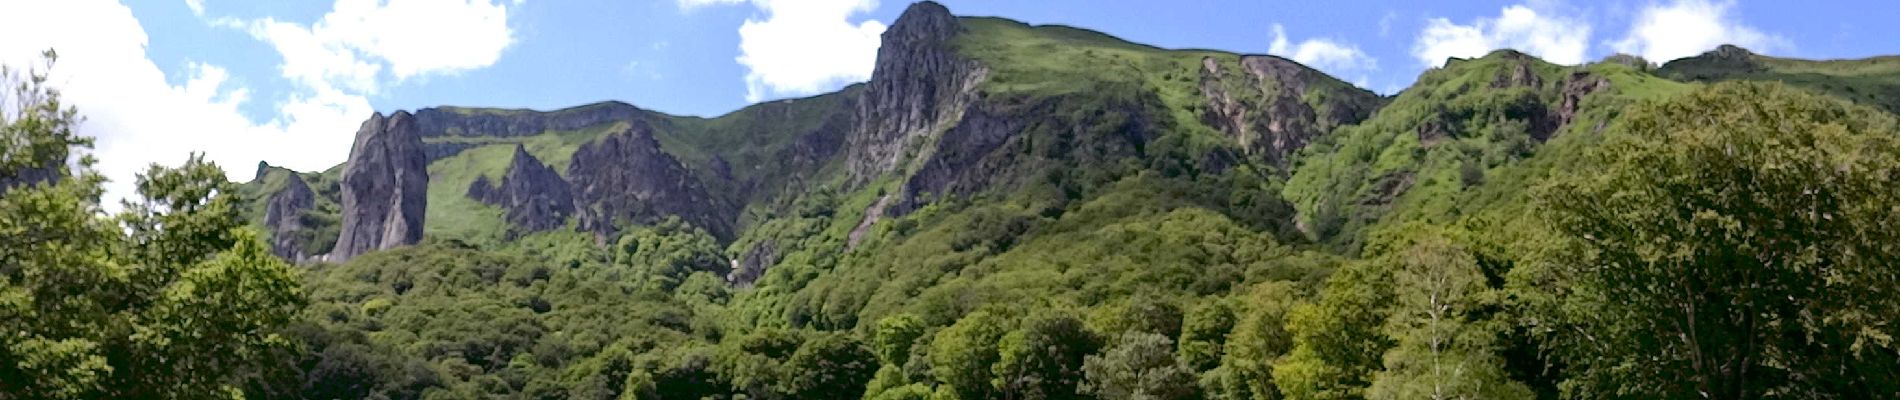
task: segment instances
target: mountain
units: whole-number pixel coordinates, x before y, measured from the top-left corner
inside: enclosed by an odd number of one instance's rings
[[[1850,60],[1805,60],[1773,57],[1757,54],[1736,46],[1726,45],[1701,55],[1668,62],[1655,72],[1659,75],[1681,81],[1710,82],[1736,80],[1761,81],[1776,81],[1825,93],[1841,98],[1879,108],[1892,113],[1900,113],[1900,85],[1900,56],[1884,56]]]
[[[267,234],[278,256],[307,264],[313,316],[297,333],[313,350],[298,360],[296,384],[338,389],[328,397],[386,397],[683,398],[988,398],[1040,393],[1075,394],[1080,381],[1102,379],[1103,358],[1130,357],[1177,366],[1193,390],[1220,398],[1278,398],[1287,388],[1364,397],[1406,366],[1420,329],[1396,309],[1439,299],[1432,290],[1457,291],[1458,349],[1486,366],[1494,396],[1555,398],[1573,370],[1552,358],[1560,344],[1532,313],[1571,277],[1551,271],[1564,248],[1547,220],[1554,183],[1587,171],[1607,171],[1635,129],[1630,120],[1668,104],[1742,92],[1783,95],[1823,116],[1873,122],[1816,121],[1859,134],[1889,130],[1896,100],[1890,59],[1811,61],[1765,57],[1732,47],[1655,67],[1627,56],[1577,66],[1556,65],[1510,49],[1445,63],[1396,95],[1384,97],[1283,57],[1146,46],[1081,28],[956,15],[928,1],[912,5],[886,30],[871,79],[830,94],[760,103],[714,118],[673,116],[614,101],[549,111],[444,106],[370,118],[345,166],[303,174],[266,165],[238,191],[251,224]],[[1872,393],[1886,387],[1875,378],[1828,393]],[[1780,85],[1749,86],[1728,81],[1779,81]],[[1420,289],[1419,281],[1462,285]]]

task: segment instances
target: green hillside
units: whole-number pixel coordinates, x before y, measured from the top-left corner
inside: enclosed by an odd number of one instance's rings
[[[1678,80],[1703,82],[1738,80],[1779,82],[1825,93],[1854,102],[1880,108],[1893,113],[1900,113],[1900,83],[1900,56],[1884,56],[1850,60],[1808,60],[1773,57],[1753,53],[1735,46],[1725,46],[1702,55],[1668,62],[1657,71],[1658,75]]]
[[[1508,49],[1430,69],[1397,95],[1381,96],[1285,58],[1143,45],[1073,26],[1037,26],[995,17],[957,17],[926,1],[913,6],[888,29],[877,77],[835,93],[756,104],[715,118],[672,116],[613,101],[551,111],[445,107],[417,111],[429,180],[423,242],[332,263],[309,257],[279,264],[252,242],[275,244],[286,234],[314,256],[335,243],[342,166],[314,174],[264,166],[250,183],[218,186],[200,163],[151,189],[167,197],[107,223],[72,208],[96,180],[69,179],[0,198],[0,358],[0,379],[0,399],[231,395],[267,399],[1305,399],[1888,398],[1900,388],[1900,178],[1900,143],[1893,57],[1827,62],[1773,58],[1730,48],[1652,68],[1623,58],[1567,67]],[[475,181],[499,182],[518,168],[517,145],[567,183],[590,168],[630,175],[623,204],[629,215],[602,228],[568,215],[557,229],[526,230],[510,221],[511,207],[470,194]],[[299,231],[281,233],[263,219],[295,176],[314,191]],[[675,211],[657,188],[691,188],[696,213]],[[71,240],[29,244],[22,232],[61,226]],[[620,151],[592,164],[581,149],[622,139]],[[67,341],[42,339],[89,329],[109,333]],[[170,360],[232,369],[153,368]],[[577,204],[576,214],[605,215],[603,203]],[[14,164],[4,164],[0,192],[13,188]],[[268,323],[200,311],[229,309]]]

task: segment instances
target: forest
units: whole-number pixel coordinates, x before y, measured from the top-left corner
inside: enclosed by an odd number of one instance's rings
[[[325,197],[303,217],[311,235],[279,238],[262,219],[263,201],[293,177],[332,197],[338,173],[261,169],[256,181],[236,182],[197,153],[138,175],[136,196],[108,213],[90,138],[76,133],[86,111],[66,105],[48,74],[58,57],[5,69],[0,124],[0,399],[1464,399],[1875,399],[1900,394],[1900,133],[1889,97],[1847,97],[1838,80],[1777,78],[1774,59],[1745,77],[1697,64],[1620,59],[1563,67],[1507,50],[1433,69],[1400,94],[1379,97],[1323,75],[1303,84],[1297,97],[1246,82],[1240,55],[1139,46],[1083,30],[965,17],[953,50],[983,65],[984,76],[958,118],[992,118],[1011,135],[989,146],[955,147],[958,133],[982,138],[984,124],[937,130],[882,174],[859,175],[844,159],[821,159],[807,169],[739,168],[731,182],[793,182],[780,187],[719,183],[702,189],[723,200],[728,186],[764,187],[732,196],[735,217],[709,226],[699,214],[651,212],[598,229],[570,219],[548,229],[523,230],[446,182],[441,163],[481,160],[498,180],[510,150],[576,166],[553,170],[575,180],[581,158],[560,131],[430,161],[429,226],[420,241],[336,262],[283,257],[274,238],[322,248],[333,244],[338,203]],[[1293,149],[1272,149],[1241,141],[1218,124],[1217,88],[1244,110],[1311,106],[1313,137]],[[773,137],[735,143],[706,133],[654,139],[696,177],[703,160],[769,160],[796,140]],[[747,135],[775,126],[828,126],[822,116],[775,122],[766,108],[676,129]],[[736,282],[733,273],[759,257],[767,259],[755,280]],[[882,92],[877,79],[838,96]],[[812,99],[822,108],[875,97]]]

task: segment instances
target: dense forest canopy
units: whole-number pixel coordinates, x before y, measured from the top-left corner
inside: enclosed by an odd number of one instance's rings
[[[66,106],[46,77],[56,60],[5,69],[0,124],[0,399],[180,398],[329,399],[1299,399],[1894,398],[1900,386],[1900,128],[1886,98],[1840,97],[1825,75],[1781,80],[1772,67],[1808,63],[1768,58],[1746,75],[1708,58],[1655,67],[1633,56],[1566,67],[1507,50],[1433,69],[1399,95],[1384,98],[1280,58],[1146,47],[1077,28],[1030,26],[1002,19],[934,17],[926,4],[885,36],[930,45],[890,51],[878,68],[912,72],[812,99],[760,105],[712,120],[674,117],[634,109],[592,125],[489,137],[449,133],[415,139],[429,150],[426,233],[419,243],[367,252],[340,263],[320,256],[349,232],[352,168],[306,173],[261,165],[256,181],[235,184],[199,154],[139,175],[137,197],[108,215],[87,138],[74,133],[85,111]],[[416,125],[470,117],[557,124],[626,109],[612,104],[551,113],[455,108],[416,114]],[[595,156],[670,177],[665,186],[589,166]],[[915,133],[888,147],[858,134],[883,129]],[[939,73],[952,74],[925,97],[906,96]],[[598,192],[615,184],[638,186],[638,196]],[[407,113],[366,129],[402,129]],[[882,108],[930,103],[930,114]],[[905,62],[942,62],[907,71]]]

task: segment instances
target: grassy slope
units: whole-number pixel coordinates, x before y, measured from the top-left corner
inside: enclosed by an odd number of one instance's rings
[[[559,173],[565,173],[575,151],[583,144],[601,137],[626,124],[614,123],[571,131],[552,131],[534,136],[501,138],[497,137],[436,137],[424,139],[429,142],[486,143],[430,164],[429,206],[425,218],[425,236],[481,244],[492,244],[504,238],[507,230],[504,210],[466,197],[467,190],[477,177],[486,175],[490,180],[501,180],[512,160],[513,148],[518,144]]]
[[[302,173],[279,167],[272,166],[251,181],[240,184],[237,193],[242,204],[241,214],[253,229],[257,229],[268,240],[274,233],[264,226],[269,197],[285,188],[290,174],[299,174],[315,195],[315,206],[302,217],[309,232],[303,239],[305,250],[318,254],[324,253],[333,246],[339,230],[340,208],[338,186],[342,167],[338,166],[322,172]]]
[[[1705,82],[1709,81],[1744,80],[1779,81],[1795,86],[1817,91],[1900,114],[1900,56],[1887,56],[1847,60],[1801,60],[1742,53],[1735,54],[1730,57],[1719,57],[1712,53],[1670,62],[1657,71],[1659,75],[1679,80]]]
[[[1368,121],[1344,128],[1306,147],[1283,194],[1299,208],[1301,221],[1309,234],[1351,254],[1375,227],[1413,220],[1445,222],[1486,209],[1522,204],[1524,194],[1552,169],[1574,167],[1585,150],[1597,141],[1599,124],[1614,118],[1618,108],[1632,101],[1659,98],[1682,92],[1688,86],[1652,76],[1623,65],[1605,63],[1582,67],[1565,67],[1502,51],[1480,59],[1459,61],[1427,73]],[[1563,79],[1580,70],[1611,81],[1611,89],[1586,96],[1576,120],[1542,144],[1531,135],[1528,115],[1559,106]],[[1523,62],[1544,82],[1540,89],[1492,86],[1501,74],[1511,74]],[[1419,132],[1429,124],[1442,124],[1449,137],[1429,146],[1421,142]]]
[[[1039,104],[1026,127],[1011,138],[1034,143],[1070,143],[1077,149],[1057,156],[1023,156],[1001,174],[1076,170],[1100,179],[1071,187],[1066,178],[1000,180],[1019,184],[993,188],[989,194],[943,200],[908,215],[879,223],[857,248],[844,249],[845,236],[880,190],[893,190],[889,179],[831,201],[837,214],[800,215],[771,220],[732,248],[736,251],[766,237],[777,239],[785,261],[769,269],[754,291],[742,292],[735,304],[750,324],[812,326],[827,329],[854,328],[893,312],[917,312],[940,324],[983,306],[1079,308],[1098,316],[1096,323],[1112,323],[1120,307],[1137,293],[1189,304],[1237,285],[1264,280],[1310,280],[1327,270],[1332,258],[1282,244],[1261,221],[1288,217],[1288,210],[1273,211],[1275,184],[1247,164],[1219,173],[1184,171],[1171,163],[1192,163],[1211,151],[1237,151],[1231,138],[1199,122],[1204,100],[1199,90],[1201,59],[1209,56],[1236,68],[1239,55],[1203,50],[1168,50],[1128,43],[1096,32],[1062,26],[1032,26],[996,18],[962,18],[966,31],[954,41],[960,53],[989,68],[988,80],[980,86],[982,102],[1000,109]],[[1143,107],[1158,135],[1139,156],[1121,159],[1096,159],[1081,155],[1091,142],[1117,134],[1112,126],[1076,126],[1069,123],[1098,121],[1089,117],[1114,113],[1132,100]],[[1322,91],[1351,87],[1334,80],[1318,84]]]

